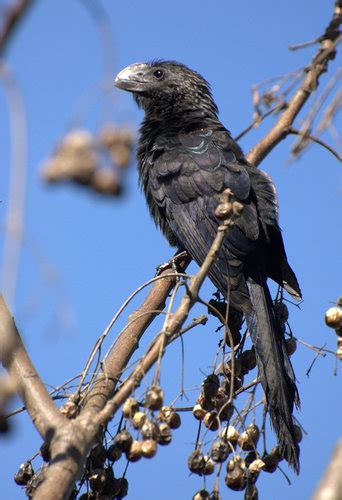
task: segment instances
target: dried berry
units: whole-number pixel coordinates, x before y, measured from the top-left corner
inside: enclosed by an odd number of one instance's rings
[[[294,425],[294,437],[295,441],[297,444],[301,442],[303,437],[303,433],[301,427],[295,424]]]
[[[157,440],[159,432],[159,428],[157,424],[155,422],[147,420],[143,425],[141,429],[141,435],[143,439],[152,439]]]
[[[251,424],[247,426],[246,431],[245,431],[240,435],[238,443],[242,449],[242,450],[246,451],[253,450],[255,447],[258,441],[260,434],[259,428],[255,424]]]
[[[159,431],[157,440],[158,444],[163,445],[167,445],[171,442],[172,438],[172,432],[168,424],[164,422],[159,425]]]
[[[220,386],[219,377],[215,374],[211,374],[205,378],[202,384],[202,390],[205,397],[210,399],[216,395],[218,390]]]
[[[258,500],[258,492],[257,488],[254,483],[249,483],[246,488],[244,496],[244,500]]]
[[[99,168],[94,171],[91,177],[91,183],[93,188],[98,192],[102,194],[118,196],[121,192],[121,187],[120,182],[117,175],[114,171],[107,168]]]
[[[256,366],[256,357],[254,348],[243,352],[241,354],[239,358],[242,367],[242,371],[246,373],[247,373],[251,370],[253,370]]]
[[[255,459],[248,467],[248,482],[251,483],[255,483],[259,475],[260,471],[264,469],[265,467],[265,463],[260,459]]]
[[[122,409],[122,412],[125,418],[131,419],[138,410],[139,409],[139,405],[137,400],[133,397],[129,397],[125,402]]]
[[[231,450],[227,442],[222,440],[219,440],[213,443],[211,450],[211,457],[214,462],[222,463],[226,460]]]
[[[238,346],[240,344],[241,340],[242,337],[240,332],[236,331],[238,332],[232,332],[232,338],[234,347]],[[231,347],[231,343],[230,336],[228,335],[226,335],[225,339],[227,347]]]
[[[163,406],[161,409],[160,413],[158,414],[157,419],[166,423],[173,429],[179,428],[181,424],[181,420],[179,415],[172,407],[168,406]]]
[[[204,410],[208,411],[212,411],[213,409],[213,405],[212,398],[209,398],[204,395],[205,394],[200,394],[197,400],[197,402]]]
[[[32,465],[30,461],[24,462],[26,463],[21,464],[19,468],[14,477],[14,481],[19,485],[26,485],[29,480],[33,477],[34,473],[34,471]]]
[[[106,459],[107,454],[105,449],[102,443],[99,443],[94,446],[90,452],[89,457],[92,463],[92,468],[102,468],[103,465]]]
[[[142,442],[142,446],[141,451],[142,449],[142,455],[147,458],[151,458],[156,454],[157,450],[157,444],[155,440],[151,439],[147,439]]]
[[[116,445],[124,452],[128,452],[130,448],[133,441],[133,439],[129,431],[127,430],[122,430],[115,436],[114,441],[114,445]]]
[[[228,487],[236,491],[241,491],[246,487],[247,481],[245,471],[245,466],[244,462],[239,455],[230,460],[227,465],[227,474],[225,478],[225,481]]]
[[[199,420],[203,420],[203,419],[207,412],[200,404],[196,404],[193,408],[192,412],[193,412],[194,417]]]
[[[226,376],[227,378],[231,378],[232,368],[232,364],[233,366],[232,360],[229,360],[228,362],[223,365],[223,372]],[[234,376],[237,377],[240,375],[241,371],[241,363],[239,359],[235,358],[234,359]]]
[[[106,454],[106,456],[109,461],[114,462],[118,461],[121,458],[122,454],[122,449],[117,445],[119,444],[113,444],[107,449]]]
[[[262,461],[263,461],[265,465],[263,470],[269,473],[274,473],[277,468],[279,463],[279,459],[277,455],[275,454],[265,454],[264,456],[263,454]]]
[[[193,496],[193,500],[208,500],[210,499],[210,495],[208,491],[203,489],[199,491]]]
[[[203,470],[203,475],[210,475],[214,472],[215,466],[214,462],[208,455],[204,455],[204,459],[205,463]]]
[[[216,412],[207,412],[203,420],[204,425],[210,430],[215,431],[219,428],[219,420]]]
[[[229,442],[234,446],[238,442],[240,434],[239,433],[233,426],[229,425],[229,426],[223,429],[220,435],[220,437],[224,440]]]
[[[94,469],[89,477],[90,485],[92,489],[93,490],[98,492],[102,490],[105,486],[107,481],[107,477],[106,473],[104,469]]]
[[[120,499],[126,497],[128,493],[128,482],[126,478],[124,477],[120,477],[122,478],[117,478],[116,481],[118,485],[118,491],[115,496],[115,498],[119,498]]]
[[[328,326],[337,330],[341,329],[342,327],[342,307],[333,307],[328,309],[325,315],[325,321],[327,325]]]
[[[132,423],[134,428],[137,429],[141,429],[144,424],[146,421],[147,417],[146,413],[141,411],[137,411],[134,415],[132,419]]]
[[[274,306],[274,310],[277,317],[280,323],[283,324],[287,322],[288,320],[289,314],[288,309],[285,303],[283,302],[275,302]]]
[[[126,456],[129,461],[134,462],[138,461],[142,456],[142,441],[134,440],[133,441],[128,452],[126,452]]]
[[[145,402],[145,406],[151,410],[160,410],[163,405],[164,395],[164,393],[160,386],[156,385],[152,385],[149,389],[146,394]]]
[[[220,420],[221,421],[226,421],[230,420],[231,416],[233,415],[234,409],[233,405],[229,402],[229,399],[225,394],[221,387],[220,390],[222,391],[223,395],[219,392],[215,398],[213,398],[213,400],[214,408],[217,413]]]
[[[201,475],[202,475],[204,467],[205,467],[205,461],[204,456],[200,450],[201,449],[197,449],[193,451],[189,457],[188,462],[188,466],[191,472]]]
[[[286,349],[289,356],[290,356],[296,351],[297,347],[297,342],[295,338],[293,337],[289,337],[291,338],[286,339],[285,343],[286,345]]]

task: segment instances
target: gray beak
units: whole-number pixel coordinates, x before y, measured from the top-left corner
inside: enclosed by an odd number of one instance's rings
[[[129,66],[124,69],[118,73],[114,81],[114,85],[118,88],[128,91],[135,92],[143,92],[146,88],[146,83],[148,83],[145,78],[146,72],[148,65],[143,63],[137,63]]]

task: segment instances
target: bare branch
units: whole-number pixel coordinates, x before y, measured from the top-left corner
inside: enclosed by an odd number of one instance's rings
[[[335,500],[342,497],[342,476],[341,472],[342,468],[342,439],[338,444],[335,450],[331,460],[325,473],[319,484],[317,489],[313,497],[313,500]]]
[[[26,12],[33,2],[32,0],[19,0],[7,9],[7,14],[2,30],[0,34],[0,55],[5,51],[8,44],[11,36]]]

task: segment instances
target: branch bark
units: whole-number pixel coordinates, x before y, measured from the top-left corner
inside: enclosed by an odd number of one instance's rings
[[[330,463],[323,477],[320,482],[318,487],[313,497],[313,500],[334,500],[342,498],[342,473],[341,475],[342,467],[342,441],[341,439],[335,450]]]

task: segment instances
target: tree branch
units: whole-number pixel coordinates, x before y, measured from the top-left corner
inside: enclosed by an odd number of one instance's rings
[[[341,475],[342,467],[342,439],[338,444],[336,448],[326,471],[318,486],[318,487],[313,497],[313,500],[334,500],[342,498],[342,473]]]
[[[288,132],[298,114],[312,93],[318,86],[320,76],[327,71],[328,63],[335,57],[337,44],[340,40],[339,29],[329,29],[330,26],[334,26],[341,24],[341,9],[340,2],[336,0],[333,17],[329,25],[324,34],[320,39],[320,46],[309,67],[308,67],[306,76],[299,88],[298,88],[289,102],[287,107],[282,113],[274,126],[259,143],[252,148],[247,155],[247,160],[253,165],[258,166],[265,157],[272,151],[274,147],[288,135]]]
[[[7,46],[11,36],[18,25],[20,20],[22,20],[23,16],[27,11],[29,6],[34,2],[31,0],[19,0],[12,6],[8,7],[8,11],[2,30],[0,34],[0,53],[2,56]]]

